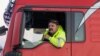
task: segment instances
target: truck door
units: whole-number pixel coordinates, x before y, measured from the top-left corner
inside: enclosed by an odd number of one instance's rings
[[[12,19],[9,27],[7,38],[4,49],[3,50],[3,54],[1,55],[6,56],[12,56],[19,55],[19,53],[15,52],[12,51],[16,51],[16,47],[20,46],[19,45],[19,38],[20,34],[19,30],[21,25],[20,22],[21,24],[22,12],[18,11],[18,13],[17,11],[15,15]]]
[[[52,45],[51,44],[47,42],[43,43],[38,46],[34,47],[34,44],[33,43],[39,40],[40,40],[43,35],[44,30],[47,28],[49,17],[53,18],[58,17],[57,21],[58,20],[61,21],[61,25],[62,23],[64,27],[67,27],[64,25],[68,24],[65,22],[70,19],[71,16],[70,17],[69,11],[71,10],[67,9],[56,9],[58,8],[54,9],[53,7],[53,10],[49,8],[50,9],[45,8],[47,9],[40,8],[36,9],[38,8],[33,8],[33,9],[32,11],[28,10],[26,10],[22,13],[24,13],[22,19],[21,23],[18,24],[20,24],[20,28],[19,30],[20,32],[19,37],[21,41],[20,40],[21,47],[20,45],[20,49],[18,49],[22,55],[23,56],[71,56],[71,42],[68,42],[68,40],[63,48],[57,48]],[[65,12],[61,10],[65,10],[67,12]],[[66,31],[66,33],[68,29],[65,28]],[[68,17],[69,19],[67,19]],[[70,26],[69,24],[68,26]],[[46,11],[47,10],[49,11]],[[70,38],[69,39],[70,41]],[[33,40],[34,39],[36,40]]]
[[[72,14],[74,15],[74,25],[75,27],[71,30],[73,30],[73,34],[72,41],[73,39],[72,44],[72,56],[100,56],[100,52],[99,54],[100,50],[100,37],[99,39],[100,35],[100,29],[99,31],[100,25],[100,18],[99,13],[100,15],[100,9],[96,8],[93,8],[89,9],[72,9],[72,11],[81,11],[77,13]]]

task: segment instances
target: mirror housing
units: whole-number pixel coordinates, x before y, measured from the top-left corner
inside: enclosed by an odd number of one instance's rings
[[[2,50],[3,49],[0,49],[0,53]]]
[[[0,36],[7,34],[6,33],[7,30],[8,32],[8,28],[4,27],[6,26],[1,26],[0,29]]]

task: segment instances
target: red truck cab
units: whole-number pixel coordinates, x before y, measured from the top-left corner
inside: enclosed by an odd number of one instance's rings
[[[7,38],[5,45],[5,46],[2,52],[2,56],[100,56],[100,21],[100,15],[99,17],[100,11],[100,1],[98,0],[16,0],[15,3],[15,5],[13,9],[9,26]],[[33,48],[33,42],[34,42],[41,39],[44,31],[45,31],[48,26],[48,21],[51,19],[55,19],[59,21],[66,33],[66,40],[67,40],[63,48],[58,48],[54,46],[48,42],[43,43],[38,46]],[[22,40],[24,39],[28,40],[26,41]]]

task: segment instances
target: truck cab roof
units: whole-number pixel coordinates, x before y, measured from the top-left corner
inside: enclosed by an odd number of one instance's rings
[[[19,5],[28,5],[41,6],[53,6],[58,7],[56,6],[63,7],[71,7],[69,8],[74,7],[76,7],[74,8],[79,7],[90,7],[91,6],[98,1],[100,0],[16,0],[16,4]],[[73,1],[73,2],[72,3],[72,1]]]

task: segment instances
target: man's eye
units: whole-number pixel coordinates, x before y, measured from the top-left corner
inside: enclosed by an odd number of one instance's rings
[[[52,27],[54,27],[53,24]]]

